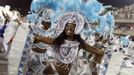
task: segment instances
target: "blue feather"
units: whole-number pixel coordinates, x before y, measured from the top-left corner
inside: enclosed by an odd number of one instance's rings
[[[51,17],[52,24],[53,23],[57,22],[62,15],[64,15],[64,13],[72,11],[74,11],[83,15],[88,21],[93,23],[96,22],[100,21],[99,24],[99,25],[96,29],[95,31],[101,33],[102,34],[104,33],[105,34],[106,27],[107,28],[111,29],[108,31],[112,31],[114,27],[115,23],[114,25],[114,19],[112,15],[110,14],[109,13],[104,16],[100,16],[99,14],[102,13],[103,9],[104,11],[104,8],[101,3],[96,0],[90,0],[86,2],[85,2],[82,0],[57,0],[59,1],[55,0],[33,0],[31,4],[31,6],[30,10],[32,11],[33,15],[29,15],[31,16],[27,18],[31,19],[32,22],[36,22],[38,18],[37,17],[36,15],[35,17],[35,13],[36,13],[40,10],[38,9],[45,8],[49,8],[53,10],[54,10],[55,13]],[[91,30],[90,29],[84,32],[88,35],[88,32],[89,34],[95,32]],[[33,18],[30,18],[31,17]],[[36,19],[33,19],[34,18]]]

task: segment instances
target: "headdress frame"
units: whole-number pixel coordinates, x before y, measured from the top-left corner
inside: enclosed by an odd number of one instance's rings
[[[79,34],[82,29],[83,29],[84,25],[84,20],[83,16],[78,13],[74,12],[68,12],[66,13],[62,16],[61,17],[58,22],[58,28],[63,31],[64,31],[64,29],[66,25],[72,18],[73,21],[74,19],[76,23],[75,32],[74,30],[75,34]]]

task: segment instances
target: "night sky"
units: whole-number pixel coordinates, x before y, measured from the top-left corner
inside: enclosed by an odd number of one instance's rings
[[[11,9],[16,9],[20,11],[22,15],[26,15],[29,10],[30,6],[32,0],[0,0],[0,6],[10,5],[11,7]],[[134,0],[97,0],[100,1],[102,3],[104,4],[102,5],[111,5],[115,7],[121,7],[125,5],[129,5],[133,3],[134,3]],[[58,1],[59,0],[57,0],[57,1]]]

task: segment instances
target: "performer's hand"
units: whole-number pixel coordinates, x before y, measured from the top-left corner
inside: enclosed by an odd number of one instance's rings
[[[102,54],[101,56],[102,58],[105,52],[105,48],[101,48],[100,51]]]
[[[66,64],[59,62],[57,63],[57,67],[59,67],[64,70],[69,70],[70,65],[68,64]]]
[[[99,56],[95,55],[93,60],[97,63],[100,64],[102,60],[102,56]]]
[[[34,43],[38,43],[42,42],[43,37],[37,34],[36,34],[34,39]]]

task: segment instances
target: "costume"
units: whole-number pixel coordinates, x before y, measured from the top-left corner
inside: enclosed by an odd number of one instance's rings
[[[35,24],[33,25],[29,25],[30,31],[28,35],[26,43],[25,43],[23,55],[21,61],[20,68],[24,69],[22,70],[26,69],[23,67],[26,66],[29,70],[28,69],[25,73],[23,72],[21,71],[17,74],[22,74],[29,73],[27,74],[41,75],[46,65],[42,64],[43,61],[48,60],[52,57],[52,58],[55,57],[51,55],[53,55],[52,52],[53,54],[53,49],[51,47],[53,46],[44,43],[42,42],[38,43],[34,43],[34,38],[36,33],[37,34],[41,36],[52,37],[56,37],[58,35],[56,29],[51,29],[45,30],[42,28],[43,24],[42,26],[42,21],[47,22],[51,22],[50,17],[53,13],[54,12],[50,9],[45,8],[47,9],[42,9],[37,13],[36,13],[38,16],[38,22],[35,26]],[[38,53],[32,50],[34,48],[46,49],[47,51],[44,53]],[[29,15],[28,17],[29,19],[31,15]],[[37,69],[38,67],[38,71]]]
[[[26,59],[28,56],[28,60],[24,61],[24,63],[31,62],[35,63],[37,65],[42,65],[42,61],[49,61],[48,56],[52,57],[49,59],[54,59],[54,61],[57,60],[63,63],[67,64],[71,63],[72,64],[76,64],[71,69],[72,72],[78,72],[75,74],[80,75],[81,75],[81,71],[86,68],[84,68],[81,63],[85,60],[79,60],[76,58],[81,58],[78,56],[82,55],[83,52],[80,52],[79,48],[78,50],[79,42],[77,41],[71,41],[65,40],[65,43],[62,44],[59,50],[59,52],[54,51],[54,47],[53,46],[49,46],[41,42],[36,44],[33,43],[34,39],[34,34],[38,34],[42,36],[53,38],[57,38],[63,32],[68,21],[73,20],[76,22],[76,26],[74,31],[76,35],[77,34],[81,34],[80,35],[85,42],[88,42],[88,44],[90,44],[87,39],[85,38],[88,38],[93,34],[96,32],[100,32],[101,35],[106,34],[103,32],[111,30],[109,29],[111,28],[112,28],[111,24],[113,25],[113,23],[111,23],[111,18],[112,18],[111,14],[108,14],[111,16],[107,16],[109,17],[98,15],[101,13],[102,13],[103,8],[101,3],[100,3],[96,0],[83,1],[83,0],[60,0],[61,1],[51,0],[48,1],[44,0],[33,0],[33,1],[31,5],[31,10],[32,14],[30,14],[27,16],[29,20],[30,24],[32,22],[36,25],[31,25],[30,27],[32,31],[30,31],[27,41],[24,47],[25,51],[24,49],[24,59],[22,55],[22,61]],[[48,49],[48,52],[41,54],[33,52],[33,56],[27,52],[29,52],[32,53],[26,49],[32,50],[31,49],[33,48]],[[41,26],[42,21],[49,21],[46,19],[50,19],[49,22],[51,22],[51,28],[46,31],[46,30],[41,29],[42,25]],[[93,29],[91,28],[89,23],[96,23],[94,22],[98,22],[99,26],[95,29]],[[28,64],[24,64],[20,65],[20,68],[24,66],[21,66],[23,65],[27,65]],[[109,22],[109,26],[105,26],[107,25],[105,24]],[[33,66],[33,70],[35,67],[39,67],[37,66]],[[110,19],[106,21],[107,18],[109,18]],[[82,67],[78,67],[79,64]],[[91,72],[89,73],[88,71],[88,74],[91,74]],[[50,13],[54,11],[54,13]],[[25,53],[27,54],[29,55],[25,55]],[[35,62],[37,61],[39,61],[40,62]],[[90,10],[90,11],[87,10],[91,9]],[[110,28],[108,29],[107,29],[108,27]],[[47,10],[49,11],[44,11]],[[46,16],[48,15],[49,17]],[[76,70],[74,69],[77,68]],[[83,71],[82,73],[84,74]],[[74,75],[73,73],[71,74]],[[67,5],[68,3],[68,7]],[[81,62],[79,61],[83,61]],[[35,74],[37,75],[37,73]],[[40,74],[39,72],[38,74]],[[50,9],[52,10],[49,10]],[[50,14],[47,14],[48,13]],[[70,45],[72,46],[69,46]],[[32,56],[29,56],[30,55]],[[34,60],[35,58],[35,61]],[[34,71],[35,73],[35,70]]]

